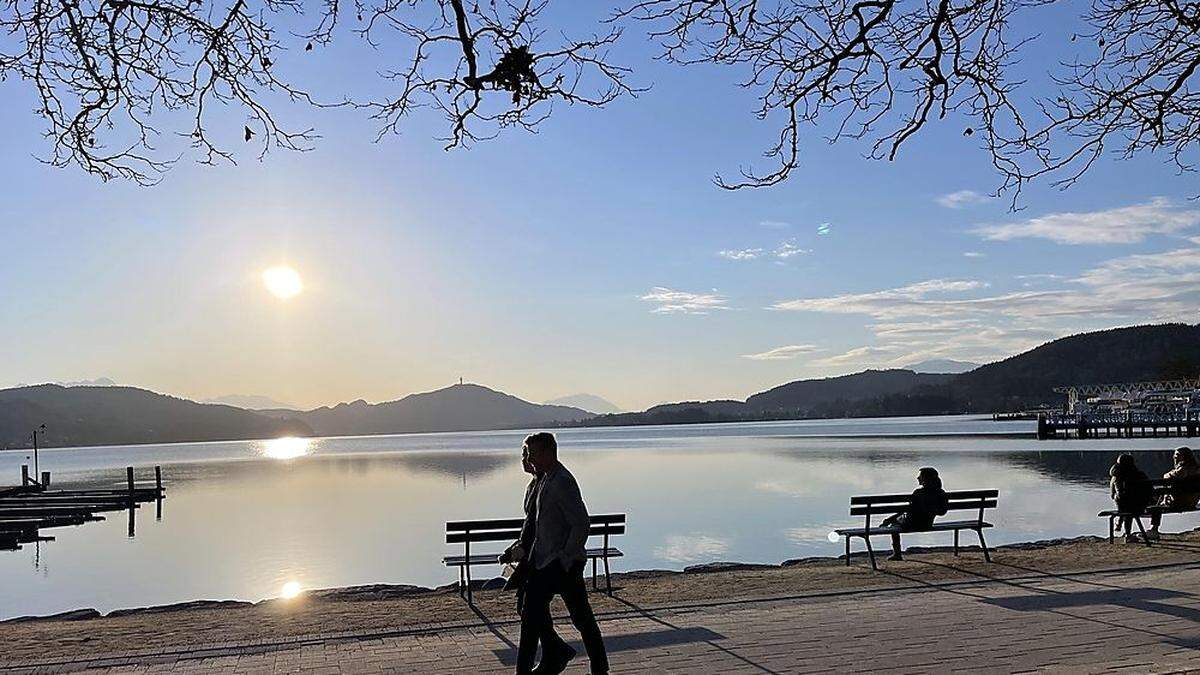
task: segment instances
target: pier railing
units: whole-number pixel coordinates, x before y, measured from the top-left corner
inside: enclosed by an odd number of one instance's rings
[[[1065,437],[1088,438],[1177,437],[1194,437],[1200,434],[1200,412],[1190,410],[1173,413],[1160,413],[1141,411],[1098,413],[1052,413],[1038,416],[1038,439],[1044,439]]]

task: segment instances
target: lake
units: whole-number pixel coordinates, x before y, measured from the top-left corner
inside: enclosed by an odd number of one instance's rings
[[[441,585],[455,582],[457,574],[441,565],[446,520],[518,516],[527,476],[520,471],[519,447],[526,430],[59,449],[41,451],[41,469],[52,471],[56,488],[124,484],[124,466],[133,465],[149,480],[154,464],[162,465],[168,494],[160,522],[151,503],[137,511],[135,537],[128,537],[126,513],[109,513],[105,522],[43,531],[57,539],[0,554],[0,618],[92,607],[103,611],[200,599],[260,599],[277,596],[289,582],[308,589],[375,583]],[[1107,470],[1116,452],[1137,449],[1143,469],[1155,476],[1170,467],[1170,449],[1187,439],[1033,440],[1034,422],[995,422],[979,416],[932,417],[573,429],[558,430],[561,460],[576,474],[591,513],[628,512],[628,534],[616,542],[627,554],[613,569],[678,568],[714,560],[777,563],[790,558],[840,555],[843,546],[826,538],[833,527],[855,523],[847,514],[849,495],[912,491],[919,466],[937,466],[948,489],[999,488],[1001,493],[989,544],[1106,532],[1106,524],[1094,514],[1108,505]],[[0,483],[15,483],[28,452],[0,452]],[[949,543],[945,536],[905,538],[910,543]],[[1194,526],[1186,516],[1166,521],[1167,529]],[[477,569],[481,578],[499,570]]]

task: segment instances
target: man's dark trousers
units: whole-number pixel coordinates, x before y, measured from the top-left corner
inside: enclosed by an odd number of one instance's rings
[[[569,571],[563,569],[561,563],[556,561],[530,575],[526,583],[516,671],[523,674],[531,672],[539,638],[542,645],[543,661],[556,658],[564,652],[567,645],[554,629],[549,605],[555,594],[561,595],[574,625],[581,635],[590,663],[591,672],[597,675],[608,674],[608,660],[602,637],[591,607],[583,574],[585,560],[578,562]]]

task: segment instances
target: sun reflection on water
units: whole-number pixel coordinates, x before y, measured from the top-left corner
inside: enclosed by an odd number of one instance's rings
[[[302,588],[299,582],[295,581],[290,581],[283,584],[280,593],[280,598],[289,599],[297,597],[301,592]]]
[[[264,441],[261,452],[265,457],[282,460],[298,458],[312,453],[312,439],[295,437],[284,437]]]

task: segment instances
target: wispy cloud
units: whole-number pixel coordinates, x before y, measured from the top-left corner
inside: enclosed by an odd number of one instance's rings
[[[969,258],[981,258],[986,257],[984,253],[976,251],[968,251],[963,253],[963,256]]]
[[[787,229],[792,227],[792,224],[788,222],[775,220],[763,220],[759,222],[759,226],[775,229]]]
[[[790,300],[774,305],[779,310],[868,316],[875,321],[869,325],[877,343],[857,347],[806,362],[808,366],[834,368],[895,367],[930,358],[951,358],[986,361],[1029,348],[1046,341],[1080,330],[1081,325],[1111,326],[1116,324],[1162,321],[1195,321],[1196,307],[1200,307],[1200,237],[1188,240],[1192,245],[1157,253],[1131,255],[1113,258],[1069,278],[1051,274],[1024,275],[1016,280],[1027,286],[1037,280],[1038,288],[988,294],[986,284],[976,280],[935,279],[879,291]]]
[[[719,293],[714,289],[709,293],[695,293],[683,291],[679,291],[664,287],[654,287],[647,294],[640,296],[640,300],[657,305],[651,312],[666,314],[687,314],[702,315],[711,313],[712,311],[728,309],[727,297]]]
[[[745,249],[734,249],[717,251],[719,256],[730,260],[740,261],[747,260],[752,260],[760,258],[764,254],[764,249],[760,248],[749,248]]]
[[[811,253],[811,249],[805,249],[798,246],[793,240],[781,243],[772,253],[778,260],[785,260],[797,255]]]
[[[1180,209],[1167,198],[1157,197],[1145,203],[1099,211],[1078,213],[1072,212],[1053,213],[1013,223],[980,225],[972,231],[985,239],[1004,241],[1023,238],[1039,238],[1070,245],[1093,244],[1127,244],[1141,242],[1149,235],[1177,233],[1200,224],[1200,210]]]
[[[946,208],[955,209],[961,209],[967,206],[985,203],[991,200],[987,196],[972,190],[961,190],[938,196],[935,200],[938,204]]]
[[[779,347],[758,353],[741,355],[747,359],[764,361],[785,360],[791,360],[807,354],[822,351],[820,347],[810,344],[798,344]]]
[[[798,255],[812,253],[811,249],[802,248],[797,244],[795,239],[790,239],[769,250],[762,247],[737,249],[729,249],[718,251],[717,255],[730,260],[739,261],[748,261],[762,259],[773,259],[777,261],[784,261]]]

